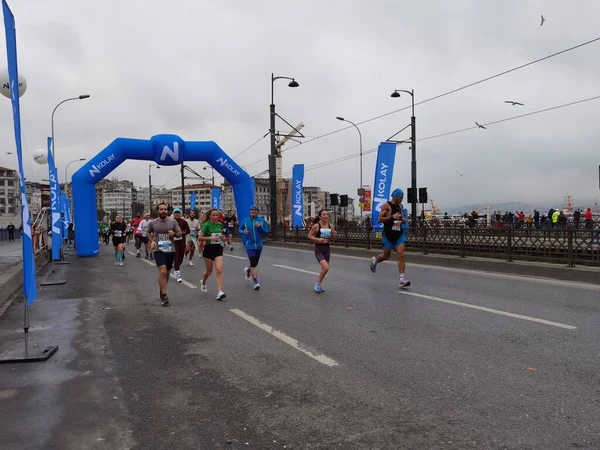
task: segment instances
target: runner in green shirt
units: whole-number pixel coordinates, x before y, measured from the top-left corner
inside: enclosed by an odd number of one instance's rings
[[[217,300],[223,300],[226,296],[222,289],[223,262],[222,229],[222,223],[219,221],[220,213],[217,209],[211,209],[205,214],[202,224],[198,240],[206,242],[202,254],[205,264],[205,270],[201,282],[201,292],[207,292],[206,281],[211,274],[214,266],[216,271],[217,290],[218,288]]]

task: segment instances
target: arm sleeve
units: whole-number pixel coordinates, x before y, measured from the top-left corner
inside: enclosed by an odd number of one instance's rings
[[[267,220],[263,220],[262,223],[262,232],[263,230],[264,234],[268,234],[270,230],[267,222],[265,221]]]

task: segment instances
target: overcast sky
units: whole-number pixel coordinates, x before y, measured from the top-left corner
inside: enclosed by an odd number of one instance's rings
[[[396,0],[297,0],[293,2],[270,0],[190,1],[124,0],[8,0],[16,19],[20,73],[26,77],[29,89],[21,99],[26,177],[32,181],[47,177],[47,168],[32,161],[33,150],[45,147],[52,109],[61,99],[88,93],[92,98],[62,105],[55,115],[56,154],[61,182],[67,162],[80,157],[93,157],[116,137],[148,138],[157,133],[174,133],[186,140],[214,140],[233,157],[269,131],[270,74],[295,77],[301,86],[292,90],[283,79],[275,82],[276,111],[294,125],[304,121],[307,139],[345,127],[334,117],[341,115],[357,123],[410,105],[410,97],[390,98],[393,89],[414,89],[417,102],[600,36],[600,3],[596,0],[561,1],[471,0],[400,2]],[[430,197],[443,209],[470,202],[547,201],[561,200],[567,192],[577,199],[593,199],[598,193],[599,99],[571,107],[418,143],[418,186],[427,186]],[[590,97],[600,95],[600,41],[452,95],[416,107],[418,139],[494,121]],[[305,185],[317,185],[326,190],[354,195],[358,186],[359,158],[314,169],[320,163],[359,152],[359,135],[353,127],[284,152],[284,176],[296,162],[306,164]],[[365,153],[410,122],[410,109],[361,125]],[[10,103],[6,98],[0,112],[1,165],[15,168],[14,143]],[[267,170],[268,136],[236,160],[252,175]],[[405,144],[397,149],[393,186],[410,186],[410,152]],[[111,174],[147,186],[148,163],[129,161]],[[178,182],[176,166],[153,170],[153,184],[172,187]],[[363,183],[373,185],[376,152],[364,154]],[[526,106],[508,106],[504,100],[518,100]],[[199,172],[204,164],[190,163]],[[288,127],[280,122],[277,129],[287,131]],[[541,13],[548,21],[540,27]],[[400,137],[409,138],[409,129]]]

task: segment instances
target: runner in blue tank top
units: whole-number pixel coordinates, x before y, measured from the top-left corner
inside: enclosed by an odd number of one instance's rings
[[[376,272],[377,264],[390,258],[392,250],[396,251],[398,259],[399,277],[399,287],[402,288],[410,286],[411,282],[405,279],[405,254],[406,230],[404,224],[408,221],[404,215],[402,205],[404,194],[401,189],[395,189],[392,193],[392,199],[382,206],[380,214],[377,221],[384,224],[383,236],[382,236],[384,251],[376,257],[371,257],[371,272]]]
[[[315,292],[320,293],[325,292],[322,286],[322,283],[329,269],[330,255],[330,239],[335,238],[337,234],[333,227],[329,223],[329,218],[328,211],[324,209],[321,209],[318,214],[318,221],[311,228],[308,235],[308,239],[316,245],[314,250],[315,256],[321,267],[321,270],[314,288]]]

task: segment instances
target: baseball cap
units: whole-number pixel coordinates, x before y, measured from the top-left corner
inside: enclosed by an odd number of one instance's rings
[[[173,213],[181,213],[181,209],[179,208],[175,208],[173,211]]]
[[[401,188],[397,188],[392,192],[391,197],[404,197],[404,193]]]
[[[251,205],[249,209],[252,210],[256,210],[258,211],[259,209],[257,205],[253,204],[254,205]]]

